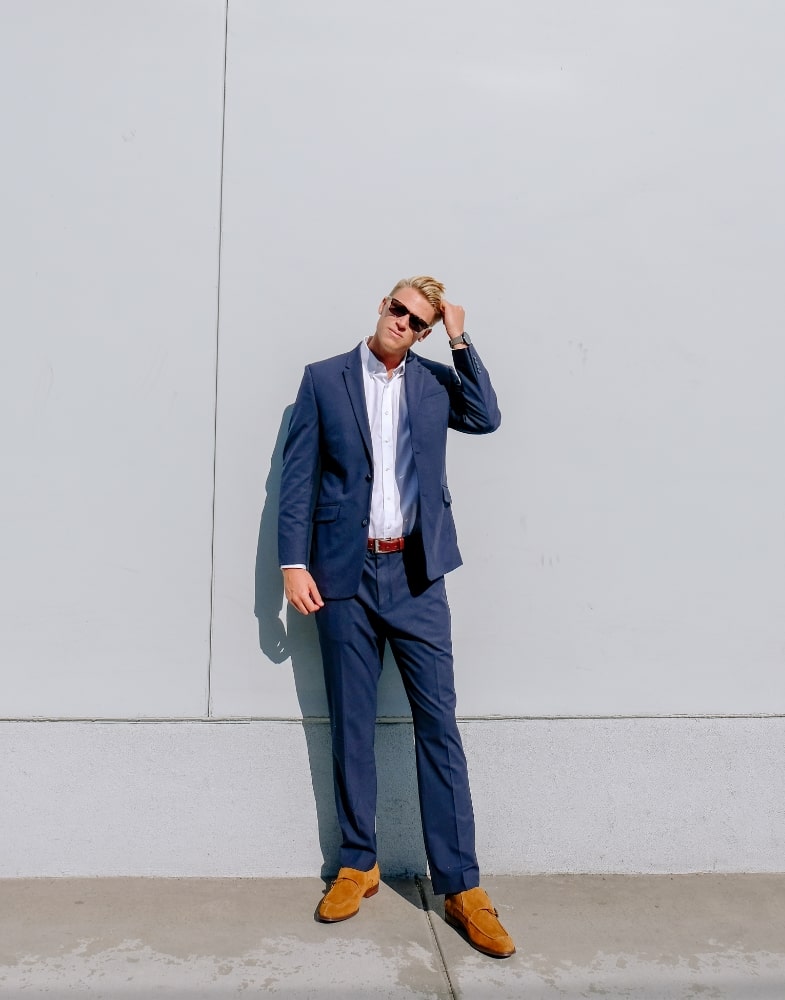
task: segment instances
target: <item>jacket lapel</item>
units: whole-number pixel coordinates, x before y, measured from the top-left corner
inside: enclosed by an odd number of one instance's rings
[[[343,374],[350,400],[369,460],[373,462],[373,455],[363,381],[362,363],[360,350],[359,346],[349,354]]]
[[[423,391],[424,383],[423,375],[426,369],[420,364],[417,355],[409,351],[406,358],[404,383],[410,428],[416,421],[419,401]]]

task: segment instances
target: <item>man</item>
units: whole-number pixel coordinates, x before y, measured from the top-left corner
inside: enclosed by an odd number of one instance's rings
[[[377,893],[379,881],[375,836],[376,780],[374,748],[378,685],[385,643],[390,643],[412,710],[423,834],[434,892],[445,895],[445,919],[464,931],[476,949],[500,958],[516,951],[480,882],[474,843],[474,820],[465,758],[456,722],[450,620],[443,575],[461,565],[445,469],[447,427],[471,434],[492,433],[501,421],[492,384],[464,328],[464,309],[445,300],[443,284],[428,276],[400,280],[379,305],[375,333],[350,352],[306,367],[293,411],[284,452],[279,517],[279,553],[287,599],[299,613],[316,615],[331,723],[336,806],[342,835],[339,874],[317,908],[316,919],[327,923],[354,917],[363,899]],[[414,355],[410,349],[443,319],[455,368]]]

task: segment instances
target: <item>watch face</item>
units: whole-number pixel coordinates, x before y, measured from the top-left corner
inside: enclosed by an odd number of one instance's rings
[[[468,334],[464,332],[462,336],[463,342],[467,345],[471,345],[471,341]]]

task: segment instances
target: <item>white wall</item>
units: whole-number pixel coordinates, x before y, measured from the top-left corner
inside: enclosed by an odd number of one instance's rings
[[[0,581],[0,661],[3,673],[4,716],[154,716],[203,714],[208,680],[217,276],[223,81],[223,10],[215,2],[39,2],[0,6],[0,89],[4,96],[2,188],[3,359],[0,391],[3,479],[0,501],[3,565]]]
[[[0,7],[0,70],[4,107],[2,283],[6,319],[0,393],[2,450],[0,620],[1,715],[9,720],[126,719],[250,719],[261,746],[275,746],[293,719],[324,717],[325,705],[313,624],[284,610],[275,553],[276,494],[285,421],[305,363],[349,349],[371,330],[378,301],[402,275],[427,271],[445,280],[495,381],[504,420],[497,435],[451,441],[450,478],[465,567],[450,577],[460,714],[492,727],[468,754],[502,745],[511,768],[526,768],[540,719],[555,716],[568,742],[608,724],[574,717],[785,715],[785,481],[779,456],[785,408],[785,304],[779,287],[785,248],[785,74],[781,42],[785,12],[777,2],[595,3],[398,3],[393,10],[352,0],[271,4],[248,0],[32,0]],[[45,797],[52,754],[70,725],[69,770],[86,764],[81,792],[114,787],[94,777],[94,723],[6,722],[12,746],[32,739],[38,749],[26,771],[6,773],[8,796],[36,807]],[[714,828],[707,862],[675,840],[657,870],[711,867],[781,869],[783,837],[772,792],[748,804],[769,840],[745,851],[741,812]],[[598,864],[578,826],[567,824],[564,852],[514,863],[506,842],[486,845],[486,865],[497,870],[646,870],[644,824],[631,823],[632,839]],[[108,791],[51,856],[25,852],[21,821],[6,813],[5,873],[78,873],[74,847],[110,809]],[[673,719],[666,734],[687,760],[678,794],[662,773],[645,791],[654,815],[670,816],[674,797],[696,793],[709,810],[717,794],[688,720]],[[301,772],[323,773],[323,750],[295,741],[284,793],[262,759],[250,773],[273,828],[300,808]],[[732,774],[774,774],[780,765],[753,735],[773,720],[751,718],[739,743],[732,718],[718,718],[712,731],[728,734]],[[209,737],[153,721],[138,732],[190,757],[183,780],[217,766]],[[509,786],[482,777],[477,828],[510,797]],[[379,712],[392,720],[407,716],[400,682],[386,670]],[[552,799],[553,769],[538,757],[525,801]],[[404,722],[397,738],[380,742],[380,771],[408,761]],[[627,760],[649,723],[626,719],[614,750]],[[156,831],[167,781],[157,773],[142,814]],[[388,862],[401,870],[422,864],[416,830]],[[571,756],[578,789],[596,786],[596,759]],[[249,730],[230,725],[219,758],[229,768]],[[165,874],[170,858],[163,831],[145,850],[153,868]],[[443,331],[436,329],[422,353],[448,360]],[[54,816],[34,807],[43,839]],[[330,823],[313,787],[321,829]],[[554,809],[573,808],[566,786]],[[333,849],[329,831],[318,844],[324,857]],[[292,867],[312,864],[307,844]],[[596,832],[617,813],[609,803]],[[132,774],[150,780],[141,757]]]
[[[261,659],[248,608],[249,563],[270,468],[274,495],[281,414],[294,397],[303,363],[351,348],[372,326],[375,306],[398,276],[424,270],[445,277],[449,293],[467,306],[467,324],[497,385],[504,423],[492,439],[453,439],[450,472],[466,567],[448,580],[455,616],[461,710],[464,714],[767,713],[785,709],[785,478],[776,456],[785,419],[785,309],[779,281],[783,263],[783,72],[778,41],[785,14],[776,4],[489,3],[476,4],[401,3],[395,11],[355,3],[270,5],[236,0],[230,5],[218,427],[213,709],[219,714],[286,716],[313,709],[292,687],[290,672]],[[280,589],[273,568],[263,590],[262,641],[276,635]],[[449,357],[439,330],[422,347],[432,357]],[[263,524],[264,557],[272,564],[272,515]],[[400,714],[400,692],[389,688],[383,711]],[[315,654],[295,622],[293,648]]]
[[[0,877],[67,876],[226,876],[251,877],[313,876],[337,871],[338,837],[332,798],[328,724],[321,722],[76,722],[8,723],[0,727],[0,769],[5,770],[1,826]],[[478,720],[461,723],[477,817],[477,850],[484,873],[781,871],[785,837],[783,748],[785,719],[666,719]],[[411,724],[395,723],[378,726],[379,798],[377,825],[380,867],[385,875],[424,872],[425,858],[419,824]],[[498,760],[504,760],[506,781],[501,795]]]

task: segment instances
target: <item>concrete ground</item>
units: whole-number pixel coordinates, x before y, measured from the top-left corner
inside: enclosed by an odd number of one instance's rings
[[[785,1000],[785,875],[689,875],[685,876],[539,876],[486,878],[484,883],[517,945],[517,955],[498,961],[475,952],[461,936],[443,922],[443,899],[433,897],[426,879],[390,880],[347,922],[327,926],[313,921],[313,911],[325,888],[321,879],[48,879],[0,881],[0,998],[176,998],[182,1000],[240,997],[264,993],[286,997],[486,998],[631,998],[641,1000]]]

